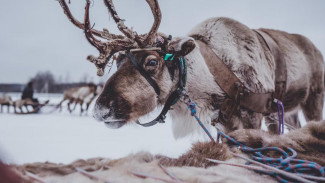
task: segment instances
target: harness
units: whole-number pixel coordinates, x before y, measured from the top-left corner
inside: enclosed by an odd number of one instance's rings
[[[264,114],[268,114],[276,112],[278,108],[277,101],[282,100],[284,96],[286,88],[286,76],[287,78],[286,63],[284,57],[276,43],[270,36],[260,30],[254,30],[258,36],[259,42],[265,45],[273,56],[276,65],[275,74],[275,91],[267,93],[256,93],[248,89],[239,79],[228,67],[216,54],[207,44],[200,40],[196,40],[200,48],[200,50],[206,62],[209,66],[209,68],[214,77],[215,80],[222,90],[226,93],[227,97],[222,105],[220,109],[219,117],[218,121],[224,122],[229,121],[234,113],[239,107],[243,107],[251,111]]]
[[[261,30],[254,30],[261,44],[268,48],[274,59],[276,67],[275,74],[275,91],[267,93],[256,93],[248,89],[228,67],[214,52],[207,44],[199,40],[195,40],[200,47],[200,51],[209,67],[210,70],[213,75],[215,80],[222,90],[226,93],[227,97],[222,105],[220,109],[218,121],[224,123],[230,120],[235,111],[241,107],[243,107],[257,113],[268,114],[277,112],[279,108],[279,102],[283,99],[286,88],[286,64],[284,60],[284,57],[281,53],[280,49],[272,38]],[[178,67],[179,71],[179,77],[178,88],[170,94],[161,112],[155,119],[150,122],[142,124],[138,121],[136,123],[146,127],[152,126],[158,123],[164,123],[167,113],[170,109],[179,99],[182,95],[186,95],[185,91],[186,77],[187,72],[186,67],[186,61],[184,57],[177,57],[177,55],[165,53],[164,58],[165,62],[171,62],[172,68],[168,67],[173,80],[173,70]],[[155,91],[157,95],[160,95],[160,90],[158,85],[151,77],[138,63],[132,52],[128,52],[126,55],[144,78],[145,78]]]

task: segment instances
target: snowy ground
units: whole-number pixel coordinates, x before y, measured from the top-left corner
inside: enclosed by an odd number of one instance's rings
[[[141,127],[137,125],[129,125],[116,130],[112,129],[106,128],[104,124],[96,121],[91,117],[91,109],[88,115],[80,116],[78,107],[74,113],[70,114],[64,110],[61,113],[57,111],[50,114],[44,114],[19,115],[11,113],[7,113],[5,108],[4,113],[0,114],[0,159],[5,162],[18,164],[49,161],[59,163],[69,163],[80,158],[86,159],[87,158],[99,157],[118,158],[141,151],[148,151],[154,154],[161,154],[173,157],[177,157],[189,149],[192,143],[202,138],[197,135],[177,140],[173,138],[171,127],[171,121],[168,117],[166,124],[161,124],[148,128]],[[50,98],[50,103],[58,103],[62,95],[38,95],[37,97],[43,101]],[[19,94],[10,94],[14,99],[19,97]],[[299,117],[304,120],[300,111]],[[151,118],[155,117],[154,114]]]
[[[78,107],[74,113],[70,114],[64,109],[61,113],[57,111],[50,114],[41,114],[19,115],[11,113],[8,114],[5,107],[3,112],[0,116],[0,157],[4,162],[20,164],[25,163],[45,161],[68,163],[77,159],[82,158],[103,157],[116,158],[123,157],[131,153],[135,153],[141,151],[148,151],[154,154],[162,154],[173,157],[177,157],[190,148],[192,142],[197,141],[195,136],[177,140],[173,138],[170,119],[167,119],[166,124],[159,124],[153,127],[147,128],[141,127],[137,125],[129,125],[116,130],[112,129],[106,128],[104,124],[96,121],[91,117],[91,108],[88,115],[80,116]],[[62,95],[39,95],[35,96],[43,101],[49,98],[51,103],[58,103]],[[20,96],[17,94],[10,94],[15,99]]]

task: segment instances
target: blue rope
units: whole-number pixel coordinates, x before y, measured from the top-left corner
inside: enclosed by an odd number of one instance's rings
[[[210,138],[212,142],[216,142],[215,141],[210,133],[201,121],[196,114],[196,106],[195,102],[192,102],[189,98],[188,102],[186,102],[187,105],[189,110],[191,111],[191,115],[194,116],[197,121],[202,128],[209,137]]]
[[[290,148],[286,148],[289,152],[289,153],[278,147],[251,148],[251,147],[244,145],[220,131],[217,132],[225,138],[230,142],[240,147],[243,152],[251,153],[253,154],[251,158],[254,160],[277,168],[288,172],[300,174],[306,174],[318,176],[325,177],[325,172],[324,168],[325,168],[314,162],[308,161],[306,160],[296,159],[297,155],[296,151]],[[279,182],[286,183],[293,182],[292,180],[288,180],[288,178],[282,175],[262,171],[258,171],[261,173],[267,174],[276,178]],[[273,151],[279,153],[281,156],[277,158],[269,157],[262,154],[262,152],[268,152]]]
[[[296,159],[298,153],[294,149],[290,148],[286,148],[286,151],[278,147],[270,147],[256,148],[252,148],[243,144],[239,142],[222,132],[218,130],[218,137],[222,136],[227,139],[231,143],[237,145],[242,151],[248,153],[252,153],[252,159],[261,163],[289,172],[299,174],[305,174],[323,177],[325,177],[325,168],[314,162],[309,161],[300,159]],[[207,129],[204,125],[200,120],[196,114],[196,104],[190,100],[186,94],[184,98],[188,98],[188,101],[184,103],[186,104],[191,113],[205,132],[208,135],[212,142],[215,142],[213,138]],[[284,130],[283,118],[284,114],[284,108],[282,102],[278,100],[276,100],[278,106],[279,124],[279,133],[283,134]],[[288,178],[283,175],[278,174],[274,172],[264,171],[257,171],[257,172],[269,175],[275,177],[279,182],[286,183],[292,183],[295,182]],[[277,152],[281,156],[276,158],[265,156],[262,152],[271,152],[269,151]]]

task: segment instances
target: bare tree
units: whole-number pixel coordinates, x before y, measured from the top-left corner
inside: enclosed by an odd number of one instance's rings
[[[30,80],[32,80],[34,84],[34,88],[36,91],[37,92],[41,92],[48,91],[46,92],[53,90],[55,86],[55,79],[53,74],[49,71],[46,71],[42,72],[42,71],[35,74],[37,75]]]

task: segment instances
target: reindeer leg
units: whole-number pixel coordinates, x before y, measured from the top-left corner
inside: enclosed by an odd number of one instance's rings
[[[87,103],[86,106],[86,110],[85,108],[86,112],[86,115],[88,115],[88,111],[90,104],[91,103]]]
[[[76,102],[78,101],[75,99],[70,99],[68,103],[68,109],[71,114],[74,109],[72,111],[71,106],[71,105]]]
[[[71,100],[70,100],[67,105],[68,105],[68,110],[71,114],[72,111],[70,107],[71,102],[72,104]]]
[[[269,133],[272,134],[278,134],[278,126],[279,128],[277,113],[273,113],[265,117],[265,123]]]
[[[287,125],[289,130],[298,129],[296,128],[301,128],[301,124],[299,119],[298,116],[298,111],[295,111],[297,112],[291,114],[285,115],[284,121],[286,125]]]
[[[80,116],[81,116],[84,110],[83,109],[83,103],[84,102],[80,101]]]
[[[322,118],[322,113],[324,101],[324,87],[323,90],[315,91],[310,91],[310,92],[306,101],[301,106],[305,117],[307,122],[315,120],[316,121],[320,121]]]
[[[76,99],[75,104],[72,110],[73,112],[75,110],[77,105],[79,102],[79,100],[77,100]]]
[[[62,112],[62,103],[66,100],[68,99],[64,98],[63,99],[58,105],[59,109],[59,112]]]
[[[246,129],[261,129],[261,123],[263,116],[262,114],[250,111],[246,109],[241,108],[233,114],[230,120],[223,124],[225,127],[227,132],[228,131],[232,131],[245,128]]]
[[[26,104],[22,106],[26,107],[25,108],[27,112],[29,112],[28,107]]]
[[[3,110],[3,105],[1,103],[0,107],[1,105],[0,111],[2,114]]]

